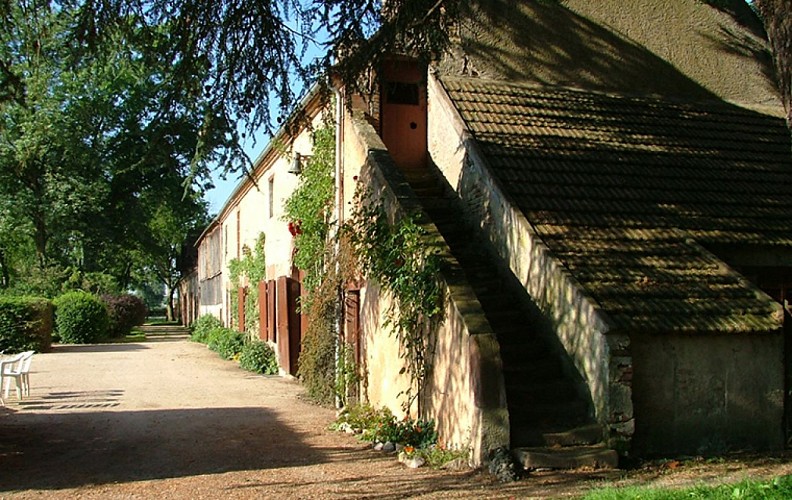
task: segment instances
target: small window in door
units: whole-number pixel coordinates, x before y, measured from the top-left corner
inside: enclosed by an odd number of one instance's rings
[[[419,105],[419,87],[417,83],[391,82],[387,83],[386,99],[389,104],[396,104]]]

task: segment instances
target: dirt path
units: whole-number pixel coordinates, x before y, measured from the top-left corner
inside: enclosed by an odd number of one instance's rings
[[[537,474],[515,484],[501,485],[482,472],[466,471],[408,470],[393,458],[373,451],[353,437],[325,430],[336,413],[301,400],[299,385],[292,381],[249,374],[203,347],[182,339],[167,338],[145,343],[86,346],[57,346],[52,353],[37,355],[32,365],[32,396],[18,403],[13,395],[0,413],[0,497],[164,498],[275,498],[531,497],[577,495],[604,479],[619,480],[625,476],[622,472],[581,471]],[[749,463],[706,464],[687,480],[731,478],[792,472],[786,459],[763,459]],[[626,476],[625,482],[680,481],[693,466],[645,469]]]

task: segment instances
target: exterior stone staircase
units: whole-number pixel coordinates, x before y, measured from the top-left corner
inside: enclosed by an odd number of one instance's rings
[[[463,222],[457,199],[445,194],[451,189],[444,189],[435,176],[429,173],[412,174],[408,172],[405,176],[418,197],[425,211],[440,232],[464,271],[500,344],[510,420],[512,455],[527,470],[543,468],[617,467],[618,454],[602,444],[603,430],[589,417],[589,405],[582,395],[582,382],[576,380],[565,367],[564,354],[560,346],[554,346],[551,340],[537,335],[530,312],[524,306],[526,293],[522,287],[510,287],[506,279],[501,278],[499,269],[484,244],[477,240]]]
[[[152,325],[143,325],[138,327],[138,329],[145,333],[147,339],[166,339],[188,338],[190,334],[189,328],[180,325],[168,324],[156,324]]]

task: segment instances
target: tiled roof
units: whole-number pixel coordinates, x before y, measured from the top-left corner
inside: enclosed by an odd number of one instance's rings
[[[792,247],[792,151],[789,132],[783,120],[724,103],[685,103],[599,94],[566,89],[530,87],[476,79],[443,78],[442,83],[485,154],[492,171],[556,257],[618,326],[629,330],[703,332],[766,331],[780,327],[775,304],[705,249],[708,244],[759,244]]]

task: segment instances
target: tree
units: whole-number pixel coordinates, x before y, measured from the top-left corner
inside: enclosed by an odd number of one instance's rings
[[[448,42],[448,23],[452,21],[459,0],[393,0],[383,10],[381,0],[288,0],[284,2],[179,0],[76,0],[67,3],[54,0],[19,0],[20,9],[27,12],[42,6],[74,6],[76,18],[70,33],[71,54],[78,58],[107,47],[118,47],[119,41],[130,37],[151,38],[155,42],[137,45],[144,55],[154,50],[170,70],[167,75],[172,97],[201,93],[216,114],[206,124],[208,130],[214,125],[246,120],[250,130],[272,126],[277,120],[270,114],[269,99],[277,100],[283,114],[288,112],[299,96],[295,95],[293,84],[295,78],[309,83],[332,69],[350,86],[357,84],[361,70],[376,62],[387,52],[398,47],[428,58],[439,54]],[[25,100],[26,75],[3,61],[0,65],[0,100]],[[3,13],[14,9],[7,3],[0,2],[0,29],[25,21]],[[316,59],[306,62],[301,59],[312,45],[323,51]],[[244,167],[244,161],[226,163],[231,170]],[[199,152],[209,152],[210,148],[199,148]]]
[[[245,120],[250,130],[272,126],[278,117],[270,116],[270,99],[280,104],[282,116],[296,101],[293,83],[295,78],[307,83],[331,72],[341,78],[348,87],[356,87],[363,72],[390,51],[410,52],[426,60],[436,57],[449,46],[453,26],[467,3],[458,0],[290,0],[275,2],[218,0],[211,2],[202,0],[17,0],[25,13],[55,5],[73,8],[76,16],[70,31],[72,56],[83,56],[107,46],[113,47],[130,36],[150,38],[152,42],[140,46],[144,53],[153,51],[168,65],[172,96],[201,93],[217,114],[218,123],[234,123]],[[755,4],[764,17],[775,52],[781,80],[790,62],[789,2],[785,0],[756,0]],[[16,70],[0,57],[0,100],[24,100],[27,75]],[[0,2],[0,28],[8,30],[23,20],[7,15],[13,8],[12,2]],[[303,61],[307,49],[319,47],[320,55],[313,60]],[[231,170],[243,167],[244,161],[227,164]],[[736,0],[701,0],[718,5]]]
[[[162,236],[153,222],[162,206],[193,212],[191,219],[205,218],[206,206],[195,202],[202,186],[197,182],[208,178],[208,162],[217,159],[210,154],[195,158],[195,150],[223,151],[223,146],[235,144],[235,132],[229,124],[220,125],[210,104],[198,94],[174,92],[170,63],[160,50],[171,43],[165,28],[127,29],[123,39],[116,37],[89,54],[82,54],[71,36],[80,14],[64,5],[22,1],[14,4],[0,3],[0,24],[9,29],[0,33],[0,104],[0,224],[12,227],[11,235],[0,237],[0,285],[12,288],[12,277],[20,276],[20,287],[51,295],[66,287],[126,289],[132,282],[136,255],[160,255],[161,248],[151,242]],[[20,257],[25,246],[30,244],[32,259]],[[49,277],[48,283],[34,284],[34,276]]]
[[[183,277],[184,246],[195,241],[197,234],[208,222],[206,203],[199,198],[197,192],[177,204],[160,202],[156,199],[149,200],[146,205],[151,211],[147,226],[148,234],[143,243],[144,250],[139,254],[139,270],[137,282],[142,286],[149,280],[164,284],[165,290],[166,320],[171,321],[175,319],[175,296]]]

